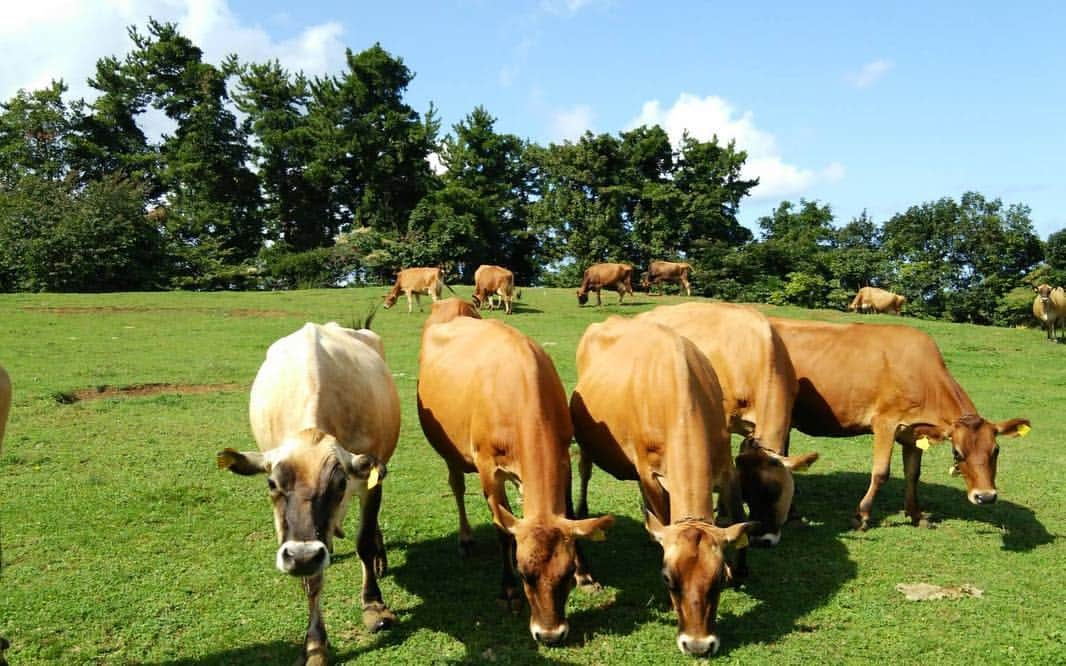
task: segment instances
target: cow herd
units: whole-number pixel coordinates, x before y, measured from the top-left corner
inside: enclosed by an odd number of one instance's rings
[[[868,529],[874,497],[888,476],[894,443],[901,445],[906,482],[904,506],[914,525],[922,520],[916,492],[923,450],[949,441],[970,502],[982,506],[996,501],[997,436],[1025,436],[1028,420],[986,421],[948,371],[931,337],[910,327],[781,320],[742,305],[701,302],[659,307],[632,318],[613,316],[587,327],[577,349],[578,382],[569,399],[551,358],[532,338],[502,321],[482,319],[479,310],[498,296],[507,312],[514,293],[513,274],[496,266],[478,271],[474,304],[454,298],[437,301],[443,281],[440,269],[407,269],[385,300],[388,306],[402,293],[429,293],[436,300],[422,330],[416,408],[424,437],[445,462],[458,513],[458,549],[462,556],[471,551],[472,533],[464,503],[466,474],[476,474],[497,532],[502,553],[501,602],[515,610],[528,602],[530,635],[540,644],[555,645],[567,638],[566,601],[573,587],[595,583],[581,541],[603,539],[615,520],[610,516],[589,517],[588,481],[594,467],[638,486],[647,534],[662,546],[662,577],[678,619],[677,647],[686,655],[714,654],[720,644],[716,619],[719,594],[747,576],[747,546],[777,544],[794,508],[793,472],[814,463],[819,454],[789,455],[790,430],[828,437],[874,434],[871,482],[855,511],[855,528]],[[312,323],[270,345],[251,391],[250,420],[259,451],[218,453],[218,466],[242,475],[265,474],[278,538],[276,568],[302,580],[310,608],[304,647],[307,664],[326,663],[328,642],[319,603],[325,573],[351,497],[359,497],[361,516],[356,542],[363,569],[363,624],[373,632],[396,622],[377,585],[388,565],[378,518],[387,466],[400,430],[400,404],[380,336],[369,330],[369,318],[361,330]],[[607,263],[586,270],[578,300],[605,287],[631,294],[631,266]],[[571,441],[579,446],[578,499],[572,498]],[[507,482],[520,489],[520,513],[508,501]],[[738,456],[731,451],[730,434],[743,437]],[[654,271],[645,283],[662,281]]]

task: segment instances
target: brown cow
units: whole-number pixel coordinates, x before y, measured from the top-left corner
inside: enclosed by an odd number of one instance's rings
[[[12,388],[10,378],[4,368],[0,367],[0,452],[2,452],[2,445],[11,403],[12,395]],[[4,637],[0,636],[0,666],[6,666],[7,663],[4,657],[4,651],[9,647],[9,643]],[[0,549],[0,569],[2,569],[2,549]]]
[[[470,317],[476,319],[481,319],[480,313],[473,305],[459,298],[453,297],[442,300],[433,303],[430,314],[425,321],[424,326],[428,326],[438,323],[445,323],[461,316]]]
[[[627,264],[615,263],[600,263],[591,266],[585,270],[582,282],[577,292],[577,298],[580,305],[586,304],[588,300],[588,292],[595,292],[597,297],[597,305],[602,305],[601,294],[601,289],[615,289],[619,295],[619,303],[621,303],[626,293],[632,295],[633,291],[631,283],[633,268]]]
[[[645,321],[613,317],[588,327],[577,348],[578,381],[570,405],[576,439],[581,448],[582,483],[593,462],[620,480],[638,480],[644,502],[646,530],[663,546],[663,576],[679,620],[678,648],[686,654],[699,655],[717,651],[716,610],[721,589],[732,577],[723,552],[726,545],[738,541],[753,524],[745,522],[739,480],[734,467],[722,404],[722,392],[713,368],[693,344],[666,327]],[[746,549],[739,548],[735,571],[738,577],[746,574]],[[712,490],[719,490],[718,520],[716,525]]]
[[[753,532],[753,542],[762,545],[777,545],[781,529],[787,520],[794,492],[794,481],[789,470],[805,469],[819,457],[817,453],[787,458],[792,407],[797,387],[794,371],[787,351],[765,315],[750,307],[726,303],[695,302],[656,308],[635,318],[665,325],[692,342],[707,357],[719,380],[728,429],[747,438],[737,461],[745,497],[751,511],[751,519],[759,522],[759,528]]]
[[[650,296],[652,286],[666,282],[679,284],[685,290],[686,296],[691,296],[691,291],[689,279],[690,272],[692,268],[690,264],[683,262],[652,261],[650,265],[648,272],[644,274],[641,285]]]
[[[443,271],[440,267],[421,267],[401,270],[397,274],[395,283],[392,289],[385,297],[383,306],[386,310],[392,307],[402,292],[406,295],[409,313],[413,312],[412,303],[412,294],[418,304],[419,310],[423,312],[420,300],[421,294],[428,294],[434,302],[439,301],[443,286],[447,288],[454,294],[454,290],[444,282]]]
[[[1062,323],[1066,323],[1066,291],[1061,287],[1052,288],[1049,284],[1044,283],[1034,288],[1037,293],[1033,303],[1033,314],[1046,328],[1048,341],[1056,340],[1055,332],[1056,326]]]
[[[867,286],[860,288],[847,310],[863,313],[871,312],[876,313],[893,312],[900,316],[902,308],[906,303],[905,297],[886,290],[874,287]]]
[[[983,419],[961,386],[952,378],[933,339],[923,332],[906,326],[859,324],[843,324],[770,318],[772,324],[786,345],[800,385],[793,411],[793,426],[808,435],[838,437],[872,433],[874,438],[873,462],[870,487],[858,506],[855,524],[860,529],[867,528],[874,498],[889,474],[893,442],[901,443],[906,484],[905,511],[916,526],[922,519],[917,496],[922,451],[930,444],[951,440],[955,461],[954,471],[964,476],[969,501],[974,504],[989,504],[997,500],[995,477],[998,454],[997,435],[1014,437],[1028,433],[1029,420],[1016,419],[995,423]]]
[[[369,329],[351,330],[332,323],[322,326],[311,323],[272,344],[251,388],[250,420],[259,451],[241,453],[229,448],[218,454],[218,466],[242,475],[266,473],[279,545],[275,564],[280,571],[301,578],[308,596],[310,616],[304,647],[308,665],[326,663],[327,639],[319,603],[324,571],[329,564],[333,536],[343,536],[342,526],[348,503],[354,494],[360,497],[362,513],[356,548],[363,565],[363,622],[372,632],[389,627],[396,619],[383,602],[377,580],[386,570],[386,556],[378,521],[385,465],[395,448],[399,433],[400,404],[393,378],[384,359],[380,338]]]
[[[530,608],[530,632],[536,641],[550,645],[564,640],[569,628],[565,618],[565,601],[574,584],[593,582],[581,562],[575,539],[600,534],[614,522],[610,516],[574,521],[570,498],[571,476],[569,449],[572,433],[564,389],[550,358],[533,340],[499,321],[457,317],[450,322],[427,325],[423,331],[418,388],[418,415],[426,438],[447,463],[450,483],[458,508],[460,553],[468,553],[473,543],[464,503],[465,473],[477,473],[497,530],[503,554],[502,600],[511,605],[518,603],[515,568],[521,577]],[[510,480],[522,489],[522,519],[512,515],[504,486]]]
[[[480,309],[485,303],[490,310],[495,308],[491,297],[498,294],[501,298],[507,314],[512,314],[512,302],[515,292],[514,273],[508,269],[494,265],[482,265],[475,271],[475,287],[472,299],[475,306]]]

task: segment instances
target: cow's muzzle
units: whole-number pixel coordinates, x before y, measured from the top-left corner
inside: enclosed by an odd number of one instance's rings
[[[531,624],[530,629],[533,638],[539,643],[546,645],[556,645],[562,642],[568,634],[569,626],[567,622],[563,622],[555,627],[550,629],[546,629],[536,624]]]
[[[709,653],[712,655],[717,653],[720,643],[718,637],[713,634],[698,638],[682,633],[677,637],[677,646],[682,653],[692,656],[703,656]]]
[[[276,566],[280,571],[294,576],[307,577],[321,573],[330,563],[328,548],[323,542],[317,540],[313,541],[286,541],[279,547],[276,557]]]
[[[969,493],[970,502],[976,505],[983,505],[995,503],[997,499],[997,490],[983,490],[981,491],[973,491]]]

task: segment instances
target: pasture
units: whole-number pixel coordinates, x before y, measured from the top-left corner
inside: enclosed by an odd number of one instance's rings
[[[11,663],[290,664],[299,656],[307,612],[302,587],[274,569],[275,542],[264,481],[216,470],[214,453],[224,447],[254,449],[247,418],[248,389],[268,345],[308,321],[352,323],[386,292],[385,288],[273,293],[46,295],[0,295],[0,360],[13,378],[15,397],[0,466],[0,511],[5,565],[0,583],[0,634],[12,641]],[[961,479],[949,477],[950,446],[935,447],[925,454],[919,496],[936,529],[913,529],[903,515],[902,460],[894,454],[892,476],[879,495],[870,532],[851,532],[848,520],[869,482],[870,437],[818,441],[794,433],[792,452],[818,450],[822,457],[798,482],[797,503],[810,524],[787,526],[780,547],[750,553],[752,576],[743,589],[723,592],[720,609],[721,663],[810,662],[1062,663],[1066,633],[1066,549],[1060,539],[1066,525],[1065,455],[1066,347],[1047,343],[1041,331],[992,328],[789,308],[766,308],[782,316],[874,321],[921,327],[936,338],[952,371],[986,418],[1029,417],[1034,427],[1026,439],[1002,439],[998,503],[987,508],[967,504]],[[538,648],[527,631],[528,610],[513,616],[497,607],[500,556],[484,502],[470,477],[467,502],[478,540],[474,556],[460,561],[456,551],[457,521],[443,463],[424,440],[414,408],[421,315],[399,307],[378,313],[373,326],[382,336],[403,404],[402,434],[385,483],[381,519],[391,567],[382,582],[384,598],[400,619],[390,632],[370,636],[360,622],[360,567],[351,538],[338,541],[333,565],[327,572],[322,609],[337,663],[686,663],[675,646],[676,622],[659,571],[662,550],[644,534],[637,487],[594,472],[589,510],[618,518],[607,539],[585,549],[603,590],[570,594],[570,636],[562,648]],[[575,385],[574,350],[586,325],[613,313],[631,314],[681,299],[640,295],[619,307],[615,293],[604,294],[605,307],[578,308],[572,290],[526,289],[508,322],[538,340],[553,358],[568,391]],[[977,586],[983,597],[909,602],[894,586],[915,582]],[[105,385],[139,390],[92,394]]]

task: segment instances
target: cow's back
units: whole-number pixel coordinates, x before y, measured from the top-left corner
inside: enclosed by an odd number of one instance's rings
[[[562,383],[550,359],[538,345],[517,330],[497,321],[459,317],[449,322],[425,327],[422,339],[418,388],[420,421],[431,442],[445,458],[456,452],[472,463],[470,446],[493,442],[503,449],[518,441],[538,441],[556,450],[542,452],[546,456],[565,456],[572,434]],[[540,429],[546,425],[551,429],[548,439],[539,437],[530,429]]]
[[[347,329],[333,323],[322,325],[308,323],[298,331],[272,344],[252,386],[250,411],[253,433],[261,450],[266,451],[278,446],[288,437],[307,428],[316,428],[332,435],[348,450],[354,453],[372,452],[386,462],[394,451],[399,431],[399,398],[392,376],[385,362],[380,338],[372,331]]]
[[[687,303],[659,307],[636,317],[665,325],[692,341],[709,360],[721,386],[725,414],[747,423],[730,423],[730,430],[746,434],[755,423],[754,434],[765,445],[782,453],[788,433],[792,407],[796,392],[796,377],[787,349],[765,315],[750,307],[726,303]]]
[[[874,418],[890,418],[898,421],[938,423],[942,414],[953,412],[959,404],[971,412],[975,411],[969,399],[949,373],[937,346],[929,335],[908,326],[865,324],[839,324],[769,317],[771,323],[786,347],[795,371],[798,389],[793,411],[793,426],[810,435],[832,436],[867,433]]]

